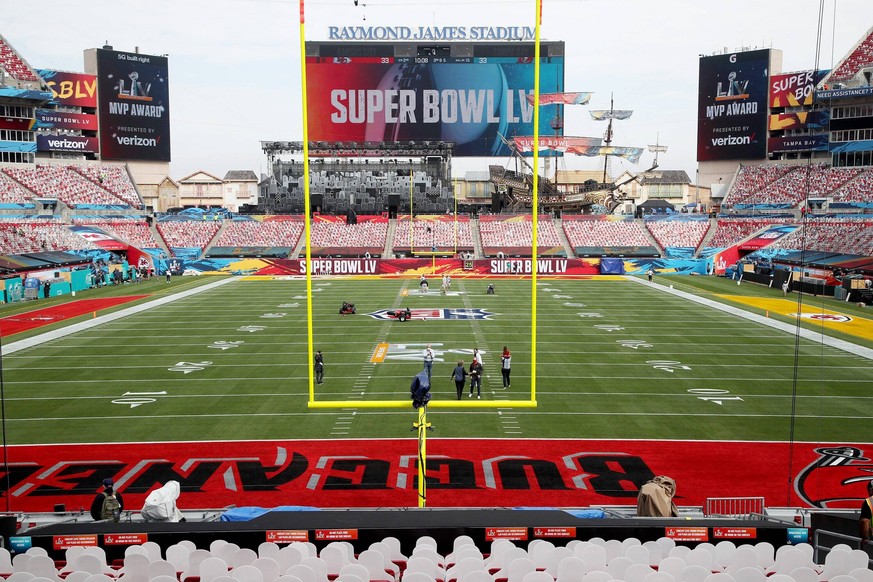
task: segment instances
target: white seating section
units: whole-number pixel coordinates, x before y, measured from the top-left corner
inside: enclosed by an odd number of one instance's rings
[[[710,247],[728,247],[750,236],[754,233],[768,226],[779,224],[787,224],[795,221],[786,218],[780,219],[737,218],[719,219],[714,235],[713,235],[706,245]]]
[[[386,220],[382,222],[374,221],[360,222],[356,224],[347,224],[343,222],[321,222],[317,221],[311,223],[310,234],[310,244],[314,247],[369,248],[377,249],[381,252],[385,246],[389,224]]]
[[[710,225],[708,221],[695,220],[693,221],[663,220],[645,221],[645,226],[662,248],[678,247],[683,248],[697,248],[703,240],[709,229]]]
[[[0,38],[0,67],[14,78],[23,81],[37,81],[38,79],[24,59],[20,57],[16,51],[2,38]]]
[[[529,216],[501,216],[489,216],[487,220],[480,219],[479,225],[482,245],[484,249],[515,247],[531,247],[533,240],[533,226]],[[537,246],[552,247],[561,245],[558,233],[550,217],[546,215],[539,215],[537,226]]]
[[[84,164],[71,166],[70,169],[80,174],[108,191],[134,208],[140,209],[144,206],[125,168],[120,166]]]
[[[853,219],[829,217],[823,218],[816,217],[807,221],[804,225],[787,235],[773,242],[768,248],[793,250],[804,248],[808,250],[857,255],[873,255],[873,220],[860,218]]]
[[[651,246],[651,242],[643,230],[640,224],[632,220],[603,220],[599,217],[565,216],[562,222],[563,229],[572,248],[583,246]]]
[[[867,553],[840,543],[825,554],[824,564],[814,564],[812,545],[782,546],[776,550],[769,542],[736,545],[732,540],[678,547],[669,537],[643,543],[639,539],[611,540],[596,538],[586,541],[572,540],[561,546],[540,538],[521,545],[505,540],[495,540],[484,554],[467,535],[456,538],[449,554],[441,555],[433,538],[425,536],[417,539],[410,556],[401,555],[397,538],[386,538],[357,553],[349,542],[335,541],[318,550],[313,543],[296,542],[283,546],[264,541],[255,551],[223,540],[214,540],[208,549],[198,549],[190,542],[181,542],[167,548],[165,557],[154,542],[126,548],[122,566],[108,564],[104,550],[98,547],[70,547],[60,568],[41,548],[33,548],[11,559],[8,550],[0,548],[0,573],[10,582],[310,582],[872,582]]]
[[[222,224],[216,221],[165,221],[158,224],[157,228],[168,247],[187,248],[199,247],[202,251],[215,236]]]
[[[95,244],[69,230],[65,224],[56,219],[21,219],[13,221],[0,220],[0,247],[4,254],[15,254],[54,251],[93,249],[98,248]]]
[[[830,167],[826,164],[815,164],[744,166],[740,168],[724,200],[724,204],[728,206],[740,204],[787,204],[793,207],[802,202],[807,196],[811,198],[832,198],[834,202],[858,202],[869,201],[871,189],[873,185],[873,171],[869,168],[847,167]]]
[[[87,219],[75,218],[72,224],[81,225],[87,225],[99,228],[123,242],[126,242],[138,248],[160,248],[160,244],[155,238],[150,228],[144,219],[115,219],[107,220],[96,218]]]
[[[456,244],[458,249],[473,249],[473,237],[468,217],[460,217],[455,222],[454,217],[446,218],[435,216],[418,216],[411,222],[412,240],[412,245],[410,245],[410,221],[408,216],[400,216],[396,223],[396,228],[392,244],[395,249],[399,248],[406,249],[413,248],[424,251],[430,250],[434,246],[438,249],[454,249]]]
[[[254,247],[296,247],[304,228],[304,223],[299,220],[275,220],[263,221],[247,220],[245,221],[227,221],[219,236],[212,244],[216,246],[227,247],[247,246]],[[163,226],[170,223],[162,223]]]
[[[38,164],[34,166],[22,167],[9,166],[1,169],[7,176],[34,193],[37,197],[48,198],[56,198],[69,206],[74,207],[81,205],[99,205],[130,206],[131,202],[113,194],[110,190],[86,177],[76,169],[81,166],[66,166],[58,164]],[[139,207],[143,206],[138,202]]]

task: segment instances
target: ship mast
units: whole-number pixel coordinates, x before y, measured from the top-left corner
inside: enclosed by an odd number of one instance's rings
[[[624,120],[629,118],[633,112],[632,110],[614,110],[614,103],[613,94],[610,95],[610,108],[607,110],[593,110],[589,112],[593,120],[598,121],[608,121],[608,125],[604,137],[604,145],[607,149],[604,155],[603,183],[608,183],[608,174],[610,163],[610,158],[612,154],[608,153],[612,142],[613,132],[613,120]]]

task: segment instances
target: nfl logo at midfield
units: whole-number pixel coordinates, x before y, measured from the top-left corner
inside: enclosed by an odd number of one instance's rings
[[[428,319],[435,320],[485,320],[490,319],[494,314],[482,308],[421,308],[417,309],[411,309],[411,319],[416,320]],[[388,314],[389,311],[395,311],[395,309],[383,309],[366,314],[375,319],[382,320],[395,319]]]

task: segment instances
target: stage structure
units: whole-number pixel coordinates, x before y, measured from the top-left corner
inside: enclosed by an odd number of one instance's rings
[[[389,214],[392,218],[399,214],[442,214],[453,211],[455,206],[451,182],[451,168],[454,144],[439,141],[386,143],[372,142],[310,142],[308,146],[311,161],[309,176],[313,211],[330,214]],[[270,214],[303,213],[304,172],[302,159],[303,143],[299,141],[262,141],[261,145],[270,166],[271,178],[261,191],[262,210]]]

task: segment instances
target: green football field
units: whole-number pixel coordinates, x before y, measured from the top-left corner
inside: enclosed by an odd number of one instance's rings
[[[539,279],[536,289],[536,382],[532,382],[532,281],[495,279],[496,294],[485,294],[487,280],[455,278],[449,295],[439,294],[435,277],[428,295],[419,294],[416,279],[324,279],[312,281],[312,343],[325,354],[325,383],[314,387],[314,400],[336,408],[310,407],[306,280],[236,279],[203,278],[152,281],[31,303],[2,306],[2,317],[23,317],[25,312],[81,299],[147,293],[148,298],[3,338],[2,368],[6,442],[10,444],[216,440],[408,437],[416,414],[409,401],[410,379],[422,369],[422,349],[431,343],[436,351],[429,418],[438,437],[682,439],[867,442],[873,410],[873,362],[856,349],[841,349],[794,334],[796,293],[783,300],[781,291],[709,277],[657,277],[656,281]],[[803,307],[845,313],[853,320],[844,328],[804,320],[804,327],[870,350],[872,322],[864,309],[833,300],[803,296]],[[482,351],[485,370],[481,400],[466,395],[458,403],[450,374],[459,359],[469,366],[473,347]],[[788,332],[668,292],[672,289],[764,316],[763,321],[788,323]],[[366,314],[406,306],[429,315],[406,322],[377,319]],[[102,324],[97,316],[171,297],[181,298]],[[512,350],[512,388],[503,390],[499,368],[502,346]],[[79,322],[98,323],[69,335],[48,338],[45,333]],[[337,313],[343,300],[356,303],[357,315],[343,317]],[[34,348],[12,349],[19,340],[40,337]],[[512,407],[512,401],[531,401],[535,389],[535,407]],[[362,407],[377,401],[398,402],[396,407]]]

